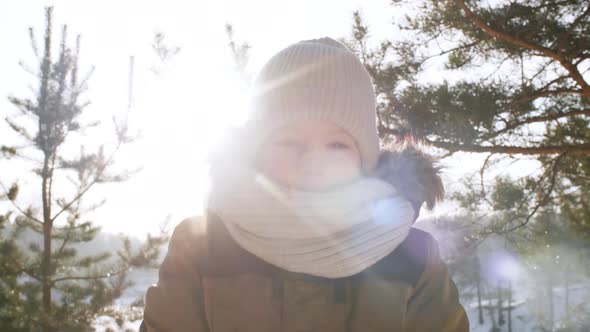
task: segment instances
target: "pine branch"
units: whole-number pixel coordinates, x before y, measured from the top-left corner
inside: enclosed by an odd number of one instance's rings
[[[533,75],[529,78],[528,79],[529,84],[532,85],[533,80],[538,77],[538,76],[547,72],[549,66],[555,62],[555,60],[553,59],[546,59],[546,62],[539,66],[538,68],[539,68],[534,75]],[[564,75],[557,78],[565,79],[569,76]],[[553,82],[556,80],[552,81]]]
[[[540,155],[559,154],[566,152],[579,155],[590,156],[590,144],[566,145],[551,145],[527,147],[515,146],[502,146],[504,145],[487,146],[467,144],[461,144],[446,142],[429,140],[424,138],[426,142],[436,147],[446,149],[452,151],[475,152],[478,153],[484,152],[508,154]]]
[[[515,154],[531,155],[552,154],[560,154],[566,152],[572,154],[583,155],[585,156],[590,155],[590,144],[566,145],[550,145],[526,147],[518,146],[506,146],[500,145],[486,146],[480,145],[455,143],[433,140],[423,137],[419,138],[420,139],[433,146],[454,152],[461,151],[465,152],[486,153]],[[379,126],[380,133],[391,135],[400,139],[404,133],[398,130],[389,128],[383,126]]]
[[[494,137],[498,135],[526,124],[555,120],[566,117],[571,117],[581,115],[585,115],[590,116],[590,109],[578,109],[572,111],[561,113],[552,114],[540,116],[535,116],[526,118],[512,123],[508,123],[505,127],[486,136],[490,137]]]
[[[13,130],[29,141],[34,141],[34,139],[32,135],[23,127],[19,125],[10,119],[9,118],[5,118],[5,120],[11,129]]]
[[[560,162],[567,153],[562,153],[553,160],[553,164],[551,168],[551,173],[550,186],[546,192],[544,192],[543,197],[534,207],[532,211],[528,214],[524,221],[519,224],[512,227],[506,230],[503,230],[496,234],[508,234],[528,224],[533,216],[537,213],[538,209],[544,206],[548,203],[550,196],[553,191],[555,187],[558,170],[559,161]]]
[[[54,257],[61,257],[67,244],[70,239],[71,233],[73,227],[68,227],[67,231],[62,240],[62,242],[59,249],[58,249],[56,253],[53,254]]]
[[[584,11],[584,12],[574,19],[574,20],[568,28],[568,29],[565,34],[566,35],[572,34],[570,33],[574,31],[574,30],[582,21],[584,19],[590,15],[590,5],[588,5]]]
[[[444,55],[455,51],[467,49],[474,47],[481,43],[484,40],[477,40],[472,42],[464,44],[451,48],[447,50],[442,50],[441,48],[441,52],[423,58],[418,62],[421,64],[425,62],[430,59]]]
[[[124,267],[116,271],[103,274],[91,275],[87,275],[83,276],[81,275],[71,276],[67,276],[54,279],[51,280],[51,284],[53,285],[59,282],[70,281],[71,281],[94,280],[112,278],[111,277],[119,275],[124,273],[128,271],[128,267]]]
[[[31,220],[32,220],[42,225],[43,223],[42,221],[36,218],[24,210],[12,199],[8,199],[15,208],[22,214]],[[5,195],[10,198],[11,194],[10,193],[10,189],[9,191],[1,180],[0,181],[0,185],[3,189]]]
[[[579,94],[581,95],[585,93],[582,90],[578,89],[564,88],[548,90],[543,88],[536,91],[532,92],[516,98],[512,101],[511,101],[510,105],[514,105],[516,104],[533,100],[543,97],[559,95],[568,94]]]
[[[590,86],[573,63],[568,60],[567,57],[551,49],[520,38],[513,34],[511,34],[493,28],[484,21],[472,11],[466,4],[466,0],[454,0],[462,10],[466,17],[479,28],[489,35],[493,37],[513,45],[522,47],[526,49],[538,52],[543,55],[556,60],[560,63],[565,70],[569,73],[571,78],[578,84],[586,97],[590,98]]]
[[[124,142],[120,139],[117,145],[111,154],[108,159],[99,169],[96,175],[90,183],[74,197],[74,198],[64,205],[64,207],[51,218],[52,223],[60,215],[65,211],[73,204],[81,198],[92,186],[100,181],[101,177],[106,169],[107,166],[111,163],[113,159],[115,154]]]
[[[480,174],[480,193],[483,200],[491,206],[493,206],[493,204],[487,197],[487,196],[484,183],[484,177],[485,171],[491,158],[494,154],[495,153],[489,153],[487,157],[485,159],[481,167],[479,172]]]

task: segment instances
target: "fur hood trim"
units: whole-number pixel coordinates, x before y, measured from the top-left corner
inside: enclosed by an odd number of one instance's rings
[[[445,191],[443,183],[440,175],[442,167],[439,163],[437,159],[427,154],[417,144],[410,142],[405,142],[398,144],[394,144],[381,151],[377,165],[372,175],[388,182],[395,186],[399,191],[403,195],[413,204],[417,218],[421,207],[424,202],[430,211],[436,204],[444,199]]]

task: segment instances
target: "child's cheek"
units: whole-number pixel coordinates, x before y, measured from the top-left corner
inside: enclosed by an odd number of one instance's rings
[[[265,175],[278,182],[284,185],[289,186],[293,185],[296,180],[295,172],[294,167],[294,160],[293,160],[287,156],[281,156],[276,154],[267,160],[266,166],[263,171]]]

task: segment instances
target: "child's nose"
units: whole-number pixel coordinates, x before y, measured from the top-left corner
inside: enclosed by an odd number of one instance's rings
[[[301,152],[299,160],[300,162],[299,164],[302,170],[307,171],[313,171],[324,167],[327,161],[325,154],[320,148],[316,147],[307,147]]]

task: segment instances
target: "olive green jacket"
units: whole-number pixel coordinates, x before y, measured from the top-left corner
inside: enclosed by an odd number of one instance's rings
[[[469,332],[469,322],[459,299],[457,289],[450,277],[445,263],[441,260],[437,241],[428,233],[413,227],[404,242],[390,254],[366,270],[350,277],[331,279],[285,271],[264,261],[241,248],[231,237],[220,219],[212,213],[207,218],[197,217],[186,219],[176,227],[171,238],[167,254],[160,268],[158,283],[147,290],[144,317],[141,327],[141,332],[189,332],[223,332],[238,331],[251,332],[372,331],[377,332],[412,331]],[[405,160],[393,159],[396,171],[387,173],[400,190],[417,187],[424,189],[425,177],[433,174],[414,176],[419,183],[412,183],[412,174],[396,174]],[[419,209],[423,202],[432,201],[434,196],[407,191],[407,195]],[[420,160],[407,164],[410,170],[421,169]],[[397,155],[421,156],[407,151]]]

